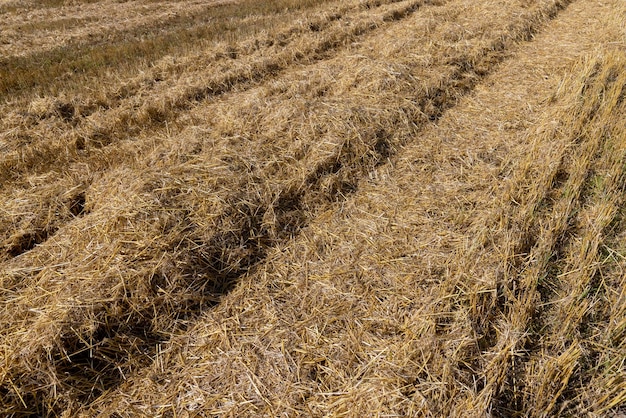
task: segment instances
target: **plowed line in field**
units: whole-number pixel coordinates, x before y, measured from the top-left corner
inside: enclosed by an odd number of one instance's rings
[[[519,28],[512,27],[513,31],[510,36],[497,40],[475,55],[461,56],[457,62],[458,68],[452,72],[447,85],[427,89],[426,96],[419,100],[422,110],[422,123],[427,120],[436,120],[446,108],[453,106],[457,99],[446,101],[442,91],[455,91],[454,97],[459,97],[472,89],[488,71],[493,69],[496,63],[507,56],[506,47],[512,43],[529,37],[537,27],[534,25],[526,26],[527,22],[523,22]],[[329,200],[335,200],[355,189],[357,180],[377,164],[392,155],[390,151],[402,144],[396,143],[386,143],[385,137],[390,133],[380,132],[371,138],[372,142],[366,145],[371,148],[357,166],[350,160],[354,158],[350,147],[338,147],[340,153],[331,155],[314,168],[307,176],[305,183],[312,185],[306,190],[297,191],[294,196],[290,187],[276,194],[283,197],[276,202],[277,208],[262,208],[260,204],[252,206],[251,213],[262,213],[269,210],[280,213],[284,202],[289,202],[298,206],[305,193],[316,193],[327,176],[334,176],[343,171],[347,172],[343,182],[346,188],[333,191],[337,195],[329,196]],[[234,203],[242,201],[248,203],[256,201],[252,196],[235,196],[228,199]],[[414,113],[413,108],[401,109],[401,113]],[[550,9],[548,14],[553,16],[556,9]],[[254,235],[250,231],[240,233]],[[476,67],[480,73],[473,72]],[[391,121],[392,125],[400,119]],[[302,226],[295,226],[296,231]],[[240,236],[235,241],[241,241]],[[542,9],[541,14],[547,12]],[[241,212],[238,208],[234,212]],[[226,219],[231,217],[225,214]],[[484,65],[491,66],[487,69]]]

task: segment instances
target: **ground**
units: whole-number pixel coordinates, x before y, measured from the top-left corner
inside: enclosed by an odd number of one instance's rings
[[[320,0],[228,1],[0,0],[0,322],[0,410],[4,416],[97,417],[290,416],[542,417],[555,416],[620,417],[626,414],[626,149],[626,4],[619,0]]]

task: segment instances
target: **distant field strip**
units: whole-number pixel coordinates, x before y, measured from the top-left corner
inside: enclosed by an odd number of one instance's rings
[[[399,2],[397,7],[392,0],[390,8],[381,7],[380,13],[373,13],[383,2],[362,3],[358,2],[312,19],[306,24],[299,24],[278,34],[277,40],[262,40],[263,46],[259,46],[259,39],[249,43],[251,51],[228,47],[208,56],[176,62],[154,70],[153,78],[147,79],[142,77],[138,84],[130,83],[105,93],[105,97],[97,97],[95,103],[84,105],[52,100],[41,102],[44,106],[37,119],[37,107],[31,106],[24,116],[13,112],[14,118],[8,118],[7,133],[2,163],[5,178],[18,178],[25,172],[33,174],[39,171],[37,164],[44,169],[51,169],[55,158],[61,166],[68,163],[67,158],[88,147],[100,147],[132,136],[151,125],[162,125],[168,121],[174,121],[180,112],[187,110],[197,102],[211,96],[221,95],[238,86],[261,81],[298,62],[311,63],[332,56],[332,51],[378,27],[385,22],[405,17],[420,5],[422,1]],[[61,141],[56,136],[49,141],[31,140],[32,137],[45,137],[58,128]],[[69,129],[65,122],[77,125],[77,129]],[[53,118],[54,125],[50,126],[48,118]],[[30,124],[33,129],[22,129]],[[44,119],[43,123],[38,123],[38,119]]]
[[[128,32],[130,28],[141,27],[144,32],[154,31],[157,24],[161,32],[173,23],[172,18],[180,16],[189,23],[190,16],[206,13],[206,9],[221,4],[213,0],[196,0],[198,1],[154,2],[149,3],[141,2],[100,2],[91,6],[65,7],[45,9],[40,13],[22,11],[14,14],[4,14],[0,16],[0,26],[4,29],[0,33],[0,56],[5,57],[30,56],[71,44],[75,46],[79,43],[94,43],[109,39],[119,32]],[[107,9],[107,14],[102,13],[102,9]]]
[[[250,0],[242,0],[237,3],[217,3],[211,2],[204,6],[200,5],[196,13],[167,13],[158,21],[137,18],[136,24],[121,30],[114,29],[104,33],[96,32],[94,37],[63,45],[31,55],[9,57],[0,60],[0,101],[11,99],[15,96],[30,93],[45,94],[62,89],[68,84],[103,77],[111,73],[122,74],[135,71],[137,65],[143,66],[166,55],[174,55],[186,52],[186,47],[197,47],[204,42],[221,41],[236,41],[261,31],[270,29],[277,25],[292,12],[309,9],[329,1],[325,0],[312,0],[301,2],[286,0],[267,2],[257,2]]]

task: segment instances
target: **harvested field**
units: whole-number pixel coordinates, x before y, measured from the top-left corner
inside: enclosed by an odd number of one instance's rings
[[[0,322],[0,411],[7,416],[125,417],[216,416],[620,417],[626,415],[626,31],[626,4],[620,0],[428,0],[126,1],[13,1],[0,2],[0,22],[23,37],[0,31],[0,112]]]

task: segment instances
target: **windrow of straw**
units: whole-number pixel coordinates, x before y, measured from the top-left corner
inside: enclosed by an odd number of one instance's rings
[[[597,8],[597,3],[580,1],[519,51],[471,95],[399,151],[392,164],[377,167],[352,195],[323,211],[295,238],[270,251],[263,266],[243,276],[230,294],[192,326],[158,347],[152,364],[84,410],[85,416],[197,416],[344,416],[610,416],[623,410],[625,382],[623,219],[624,146],[625,80],[621,70],[626,54],[609,49],[597,56],[592,38],[608,42],[619,38],[624,9],[616,2]],[[592,55],[565,74],[565,68],[583,52]],[[547,239],[561,246],[541,255]]]
[[[5,236],[4,246],[9,256],[15,256],[41,242],[51,235],[62,225],[70,221],[83,210],[85,197],[84,192],[87,186],[97,173],[106,170],[110,170],[112,165],[119,166],[131,166],[134,160],[141,158],[141,153],[145,148],[154,146],[153,132],[149,132],[140,146],[141,141],[132,140],[131,146],[136,148],[133,153],[128,153],[126,149],[118,149],[112,143],[104,152],[86,156],[67,149],[67,143],[61,139],[36,141],[31,147],[37,151],[26,157],[24,150],[6,156],[4,162],[11,167],[4,172],[16,175],[21,171],[11,162],[18,161],[23,164],[23,170],[32,173],[29,177],[20,179],[20,183],[28,183],[30,187],[22,188],[13,186],[13,190],[7,193],[4,206],[6,210],[1,229]],[[55,181],[50,179],[58,176],[58,167],[45,157],[54,158],[56,163],[65,162],[67,168],[68,158],[74,161],[61,179]],[[401,18],[407,5],[402,5],[400,9],[381,10],[381,22],[387,16],[396,15]],[[129,130],[128,124],[115,128],[122,131],[125,126]],[[29,162],[36,162],[37,166],[33,167]],[[184,103],[190,105],[188,97]],[[63,135],[61,124],[59,135]],[[111,117],[117,121],[116,114]],[[126,109],[133,109],[132,104]],[[46,174],[39,175],[40,170]],[[129,115],[131,110],[125,110]],[[179,107],[186,106],[180,103]]]
[[[315,176],[328,170],[337,170],[341,169],[348,172],[345,176],[350,177],[355,177],[354,173],[350,173],[350,170],[367,170],[367,164],[362,164],[368,161],[362,159],[367,156],[370,152],[365,149],[361,153],[360,151],[352,152],[349,148],[345,147],[343,142],[335,143],[329,141],[321,144],[321,146],[316,146],[312,147],[311,155],[309,159],[315,161],[312,163],[304,162],[305,166],[310,166],[314,170],[310,173],[306,173],[294,176],[292,172],[287,172],[285,176],[283,173],[284,181],[295,183],[295,186],[284,188],[288,191],[295,187],[299,187],[298,182],[307,182],[311,175]],[[440,92],[436,87],[441,81],[437,78],[435,80],[418,87],[417,97],[422,96],[425,103],[421,104],[424,109],[422,118],[426,117],[431,118],[435,117],[440,110],[440,106],[436,106],[430,103],[433,99],[438,100],[445,100],[440,98]],[[365,147],[372,147],[371,156],[371,164],[375,164],[379,161],[380,155],[391,152],[388,148],[390,144],[385,144],[385,137],[386,133],[382,130],[377,128],[376,132],[372,132],[371,138],[365,138],[366,141],[375,141],[369,144],[364,144]],[[467,61],[484,59],[490,60],[494,57],[489,53],[491,46],[490,41],[486,41],[485,49],[477,51],[476,55],[464,56],[462,55],[444,59],[446,66],[449,60],[461,61],[457,64],[461,67],[465,66]],[[36,187],[24,190],[19,192],[18,198],[13,197],[12,200],[24,207],[25,195],[29,194],[40,198],[35,203],[41,204],[41,201],[48,201],[48,199],[41,199],[41,194],[35,193],[43,187],[41,187],[42,179],[34,176],[31,181],[38,184]],[[444,75],[447,68],[451,76],[449,77],[450,87],[460,82],[459,78],[466,77],[472,77],[471,72],[466,73],[460,72],[454,67],[451,72],[449,67],[444,67],[441,71],[437,72],[429,69],[430,74],[435,73],[436,78]],[[14,225],[18,223],[23,226],[19,229],[27,234],[25,235],[37,235],[37,231],[42,229],[36,225],[32,228],[24,228],[24,223],[15,221],[19,219],[19,212],[11,218],[7,225]],[[228,132],[232,130],[232,126],[227,125],[220,127],[221,133],[218,129],[215,140],[222,140],[224,145],[228,145],[233,139],[228,137]],[[249,123],[249,127],[242,127],[240,130],[242,136],[250,136],[254,135],[254,131],[258,129],[257,121],[253,120]],[[351,163],[343,164],[341,160],[341,154],[336,154],[336,152],[344,152],[349,159],[352,154],[360,156],[360,160],[356,163]],[[411,115],[420,112],[420,109],[416,107],[408,107],[406,108],[398,108],[397,113],[401,115],[402,113]],[[396,116],[392,115],[388,118],[386,115],[380,116],[373,115],[372,120],[376,121],[376,118],[382,121],[387,120],[385,123],[389,123],[394,124]],[[71,197],[69,203],[63,203],[63,206],[75,207],[76,205],[73,199],[84,200],[84,196],[82,196],[78,192],[76,197]],[[73,190],[80,189],[80,185],[73,184],[79,176],[73,175],[71,181],[73,185],[66,190]],[[225,121],[230,121],[236,118],[234,115],[228,114],[221,118]],[[99,163],[103,155],[99,155],[91,161],[95,163]],[[48,194],[56,198],[59,189],[57,187],[57,191],[53,191]],[[303,153],[299,145],[297,149],[288,152]],[[243,111],[248,112],[250,107],[255,108],[257,105],[254,103]],[[389,99],[390,103],[397,96],[389,94]],[[279,103],[283,100],[279,94],[275,94]],[[296,102],[294,113],[298,111],[300,104]],[[224,106],[224,108],[231,109],[237,109],[237,107],[231,106]],[[214,125],[219,126],[221,120],[216,120]],[[49,186],[45,176],[43,181],[48,188]],[[345,127],[340,127],[335,131],[344,131]],[[462,92],[465,86],[461,85],[458,91]],[[274,142],[274,147],[278,148],[280,143]],[[264,152],[265,147],[260,147],[260,152]],[[40,223],[40,226],[45,226],[49,223]],[[118,152],[118,156],[123,157],[122,152]],[[233,191],[239,189],[239,187],[232,187]],[[322,103],[324,108],[329,108],[326,104]],[[369,121],[365,120],[359,123],[364,124]],[[455,90],[448,90],[447,95]],[[326,119],[332,120],[330,114]],[[348,124],[354,124],[354,121],[349,121]],[[320,94],[317,92],[313,92],[315,96]],[[358,116],[360,117],[366,116],[366,113]],[[228,149],[228,146],[221,146],[225,149]],[[55,175],[55,172],[52,172],[48,175]],[[216,110],[211,108],[211,113]],[[207,116],[195,116],[198,118]],[[240,153],[237,149],[234,153]],[[110,156],[107,160],[113,160]],[[437,50],[428,52],[435,53]],[[244,132],[247,128],[249,133]],[[364,134],[359,131],[358,135]],[[435,91],[431,94],[429,90]],[[346,101],[349,106],[349,99]],[[325,173],[328,174],[338,174],[336,173]],[[416,118],[412,122],[418,121]],[[513,33],[512,36],[518,36]],[[240,99],[236,97],[235,101]],[[335,113],[337,111],[330,109]],[[200,152],[198,149],[194,152]],[[80,167],[81,163],[76,165]],[[12,205],[6,204],[7,207]],[[318,117],[317,113],[314,117]],[[381,121],[380,125],[384,125]],[[214,141],[211,145],[215,145]],[[44,215],[43,219],[47,219]],[[449,47],[446,44],[445,48]],[[360,111],[360,108],[355,110]],[[378,123],[373,124],[378,126]],[[292,143],[291,139],[287,138]],[[344,142],[349,144],[349,141]],[[228,151],[233,153],[233,150]],[[53,186],[58,186],[58,183]],[[412,94],[416,92],[411,91]],[[276,107],[280,109],[281,106]],[[310,136],[312,134],[306,133]],[[385,71],[384,75],[388,72]],[[411,106],[415,106],[413,103]],[[352,142],[358,142],[356,140]],[[284,147],[288,149],[290,147]],[[296,165],[296,171],[298,166]],[[11,247],[11,244],[7,244]],[[28,229],[33,229],[32,231]]]
[[[247,42],[237,49],[229,47],[227,55],[220,46],[212,58],[244,55],[245,59],[221,61],[205,76],[210,56],[192,64],[190,58],[154,69],[152,77],[160,79],[159,83],[152,82],[147,86],[124,87],[126,99],[119,103],[119,84],[106,100],[98,99],[99,104],[109,109],[88,119],[90,107],[77,108],[73,104],[55,99],[43,99],[32,102],[25,118],[18,114],[8,126],[4,125],[6,142],[2,163],[5,180],[14,179],[31,186],[25,189],[18,188],[8,193],[8,199],[18,207],[6,211],[5,230],[9,237],[4,246],[9,256],[14,256],[43,241],[63,224],[83,210],[85,185],[97,170],[93,163],[110,168],[111,162],[118,165],[128,164],[133,160],[122,152],[109,157],[99,154],[85,156],[85,148],[100,147],[122,136],[126,138],[154,123],[165,123],[203,97],[223,93],[246,81],[258,80],[272,75],[294,60],[313,62],[320,59],[342,43],[375,28],[391,16],[401,17],[418,3],[401,4],[399,8],[383,9],[377,14],[371,10],[383,5],[381,2],[356,2],[329,10],[321,17],[315,17],[278,32],[274,39],[268,36]],[[71,163],[69,184],[66,178],[51,185],[49,178],[58,177],[58,170]],[[48,192],[36,193],[34,189],[41,191],[43,183]],[[86,174],[85,160],[92,162]],[[225,74],[222,70],[225,66],[231,66]],[[358,9],[368,10],[359,15]],[[81,129],[81,122],[88,126]],[[8,202],[7,208],[14,206]]]
[[[471,45],[467,48],[477,48],[476,52],[464,50],[464,41],[462,33],[455,35],[451,34],[448,26],[442,26],[438,31],[448,36],[458,37],[450,42],[422,47],[422,53],[424,57],[448,54],[450,56],[438,58],[438,66],[433,65],[429,68],[424,67],[422,57],[418,57],[416,62],[404,62],[398,64],[400,70],[407,67],[416,67],[416,72],[407,76],[427,80],[421,85],[416,85],[415,90],[406,95],[405,103],[409,106],[397,108],[394,115],[372,115],[373,121],[382,117],[382,121],[375,131],[365,135],[361,132],[356,132],[356,136],[370,136],[365,141],[374,142],[363,145],[373,150],[354,151],[343,147],[342,142],[331,141],[323,142],[318,146],[313,146],[311,160],[320,160],[311,164],[315,166],[313,174],[306,173],[291,177],[287,173],[282,175],[290,182],[307,181],[307,176],[314,175],[315,169],[322,174],[326,171],[340,168],[342,162],[336,152],[343,152],[350,158],[350,154],[369,155],[370,163],[378,161],[380,156],[390,152],[389,145],[385,143],[387,133],[380,127],[384,125],[393,126],[396,118],[412,118],[411,123],[423,121],[429,118],[436,118],[442,106],[454,104],[453,94],[469,87],[477,80],[484,69],[478,67],[473,70],[472,65],[489,65],[490,61],[505,56],[492,44],[502,42],[495,33],[496,40],[484,39],[481,45]],[[58,175],[58,170],[50,170],[50,162],[43,155],[53,155],[57,158],[71,157],[71,151],[64,147],[60,150],[55,147],[57,141],[52,142],[52,148],[47,150],[45,141],[34,142],[33,147],[39,151],[29,158],[22,152],[7,156],[7,160],[34,161],[41,165],[41,170],[49,169],[45,175],[38,174],[38,168],[27,165],[28,169],[36,175],[21,180],[33,186],[7,193],[7,202],[3,205],[8,208],[19,205],[15,210],[7,210],[5,235],[9,240],[4,243],[11,253],[20,252],[12,249],[22,247],[22,237],[47,236],[59,229],[49,222],[50,217],[43,211],[34,211],[34,217],[31,211],[23,211],[24,207],[58,208],[61,213],[70,213],[64,208],[74,205],[71,195],[70,200],[57,198],[59,189],[76,190],[84,190],[96,173],[121,165],[128,167],[141,158],[147,147],[154,147],[155,135],[151,131],[141,140],[134,140],[126,146],[111,146],[84,158],[80,158],[68,169],[72,173],[51,184],[49,178]],[[233,130],[232,122],[242,118],[235,114],[239,106],[232,106],[227,103],[250,101],[244,97],[216,104],[217,108],[236,109],[233,113],[221,115],[211,124],[220,126],[214,130],[216,138],[211,145],[226,149],[232,148],[230,135]],[[258,120],[249,119],[246,126],[238,127],[241,136],[252,137],[258,129]],[[334,110],[323,103],[320,110],[309,114],[317,119],[322,114],[327,114],[329,122],[333,120],[332,114],[338,114],[341,104]],[[444,19],[450,8],[438,9],[437,15],[422,23],[422,28],[426,33],[431,31],[430,26],[435,19]],[[519,19],[520,27],[512,27],[513,32],[509,34],[512,39],[517,36],[527,36],[526,15]],[[280,140],[288,142],[283,146],[268,135],[274,149],[293,148],[293,141],[296,131]],[[362,113],[356,117],[361,119],[357,124],[357,131],[360,124],[368,124],[367,115],[358,108],[353,110],[349,99],[344,101],[349,113]],[[366,164],[357,163],[344,164],[343,171],[368,171]],[[304,97],[300,100],[293,100],[294,106],[288,112],[299,113],[306,105],[301,102],[310,98]],[[367,61],[355,56],[348,64],[341,64],[347,67],[352,65],[356,68]],[[333,84],[332,68],[326,72],[332,75],[324,80],[315,80],[321,84]],[[394,91],[387,90],[388,102],[398,101]],[[373,78],[390,76],[388,69],[372,75]],[[200,114],[193,117],[202,122],[213,116]],[[337,132],[352,129],[353,121],[348,121],[349,127],[336,127]],[[245,112],[254,112],[258,104],[252,103]],[[306,152],[301,149],[293,149],[285,154],[300,153]],[[29,243],[25,248],[30,248],[39,241],[27,239]],[[61,224],[72,217],[56,217]],[[188,135],[199,128],[193,127],[181,135]],[[284,101],[280,94],[274,94],[279,104]],[[209,113],[216,113],[214,107],[209,103]],[[455,30],[461,32],[469,30],[461,26]],[[20,171],[12,164],[10,172]],[[285,113],[283,107],[277,104],[276,108]],[[305,132],[304,136],[311,136],[317,133]],[[338,135],[339,140],[349,143],[349,139],[343,139]],[[355,177],[355,173],[349,173],[344,176]],[[421,103],[410,99],[417,96]],[[371,86],[380,90],[386,86]],[[267,125],[274,125],[273,121],[268,120]],[[84,198],[78,192],[77,196],[79,200]],[[171,129],[167,125],[165,130],[169,133]],[[296,96],[302,95],[299,91],[295,91]],[[358,138],[352,145],[358,145]],[[308,88],[305,84],[300,90]],[[322,103],[324,98],[316,99]],[[458,52],[452,48],[461,48]],[[286,115],[280,115],[283,121]],[[291,189],[300,187],[296,184]],[[28,202],[30,195],[33,202]],[[304,144],[307,149],[312,146]],[[315,97],[319,92],[313,92]],[[319,86],[318,91],[324,90]],[[311,123],[306,121],[305,126]]]

